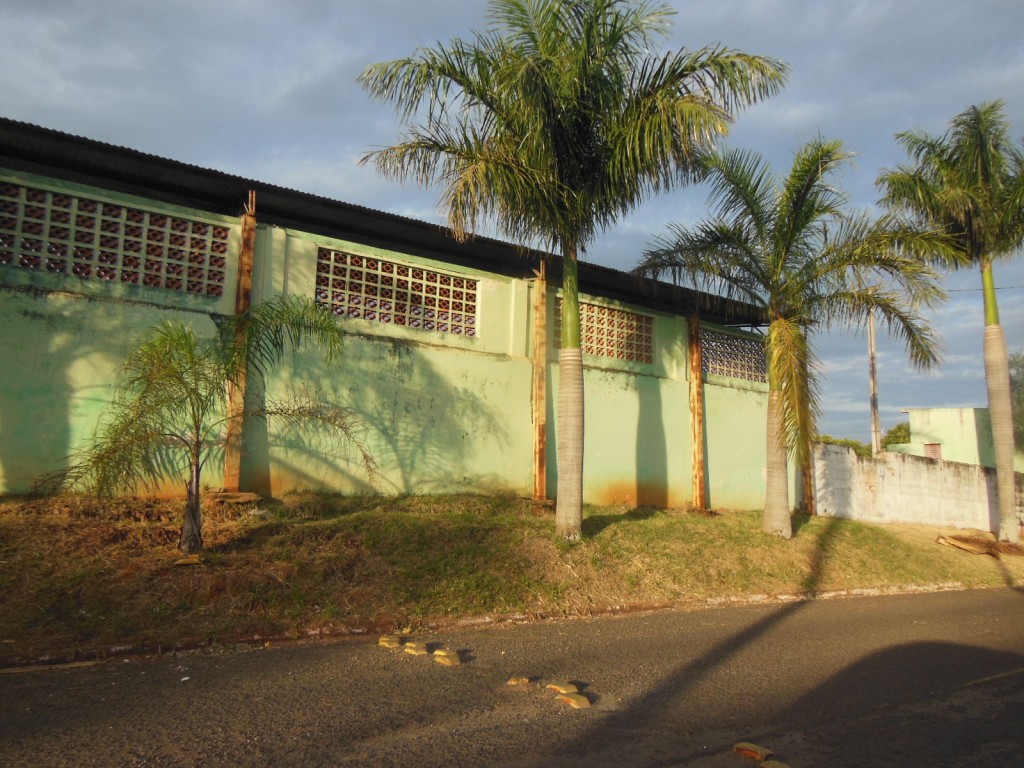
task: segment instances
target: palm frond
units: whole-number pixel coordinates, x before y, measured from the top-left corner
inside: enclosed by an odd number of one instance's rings
[[[333,403],[325,393],[297,387],[287,398],[269,399],[263,406],[247,411],[247,416],[267,419],[277,424],[274,431],[299,444],[307,444],[315,437],[323,437],[335,443],[349,447],[355,450],[369,486],[375,486],[379,478],[377,462],[362,438],[363,423],[359,415],[352,409]]]
[[[800,318],[777,317],[772,320],[765,342],[768,362],[770,390],[781,393],[783,433],[787,449],[796,462],[801,464],[806,460],[813,436],[817,434],[816,424],[820,414],[819,384],[815,361],[806,326]]]
[[[735,111],[779,91],[789,70],[781,62],[719,47],[655,57],[649,53],[654,38],[665,33],[672,10],[665,5],[627,0],[491,0],[487,33],[416,52],[411,58],[368,67],[359,80],[375,98],[395,104],[407,129],[398,144],[376,150],[363,158],[393,178],[443,187],[441,203],[457,236],[464,237],[484,218],[494,217],[499,227],[514,239],[531,243],[537,240],[560,252],[584,250],[598,233],[650,194],[700,178],[703,158],[726,131]]]
[[[912,217],[922,226],[940,230],[953,239],[962,254],[962,263],[981,263],[1015,251],[1024,243],[1024,194],[1020,186],[1021,169],[1024,165],[1024,152],[1012,142],[1001,101],[994,101],[971,107],[954,117],[946,134],[940,138],[917,132],[898,133],[897,138],[913,162],[880,174],[877,184],[883,189],[883,201],[890,209]]]
[[[319,307],[313,299],[304,296],[286,295],[256,305],[247,313],[233,319],[222,333],[233,373],[238,371],[241,365],[248,364],[261,373],[280,361],[286,350],[299,348],[312,343],[329,363],[339,356],[343,347],[343,331],[333,316]],[[232,344],[225,340],[236,333],[239,344]]]

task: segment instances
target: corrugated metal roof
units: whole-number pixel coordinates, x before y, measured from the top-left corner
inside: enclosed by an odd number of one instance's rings
[[[232,216],[239,215],[251,189],[256,192],[258,221],[516,277],[530,277],[542,258],[548,260],[552,279],[561,280],[561,258],[490,238],[477,237],[459,243],[445,227],[201,167],[27,123],[0,117],[0,166],[43,175]],[[581,261],[580,284],[583,292],[682,314],[700,312],[708,320],[744,325],[759,325],[764,322],[758,308],[657,281],[643,280],[629,273]]]

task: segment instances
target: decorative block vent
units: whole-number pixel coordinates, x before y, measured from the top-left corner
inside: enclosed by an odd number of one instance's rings
[[[432,331],[472,337],[476,336],[477,281],[389,261],[321,248],[318,253],[316,301],[335,315]]]
[[[767,367],[763,341],[741,337],[702,328],[700,332],[703,373],[763,383],[767,381]]]
[[[0,265],[34,271],[73,275],[80,278],[217,297],[223,295],[230,231],[229,227],[11,183],[0,182]]]
[[[653,363],[653,318],[629,311],[581,302],[581,330],[583,351],[588,354],[615,359],[649,364]],[[555,332],[556,344],[560,343],[562,302],[559,298]]]

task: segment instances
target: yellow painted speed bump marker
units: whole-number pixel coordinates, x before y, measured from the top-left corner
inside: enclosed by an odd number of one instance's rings
[[[740,755],[758,761],[764,761],[774,754],[772,750],[749,742],[742,742],[735,744],[733,751]]]
[[[177,566],[182,565],[196,565],[201,564],[202,560],[201,555],[197,554],[191,554],[175,561],[173,564]]]
[[[404,652],[414,655],[428,655],[429,653],[426,642],[409,642],[404,645]]]
[[[397,635],[385,635],[380,637],[379,642],[379,646],[389,648],[399,648],[402,644],[402,638]]]
[[[527,677],[512,677],[507,681],[507,685],[512,686],[526,686],[530,684],[530,679]]]
[[[435,661],[446,666],[457,666],[461,664],[461,658],[457,650],[438,648],[433,653]]]
[[[566,693],[556,697],[557,700],[567,704],[575,709],[588,708],[592,705],[591,704],[588,698],[578,693]]]
[[[577,694],[578,690],[577,686],[571,683],[548,683],[545,688],[551,689],[560,694]]]

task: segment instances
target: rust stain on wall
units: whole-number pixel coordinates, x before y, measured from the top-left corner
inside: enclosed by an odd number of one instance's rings
[[[589,487],[586,492],[588,503],[611,506],[622,505],[638,507],[647,506],[658,508],[682,508],[690,505],[689,489],[666,487],[661,484],[648,484],[622,481]]]

